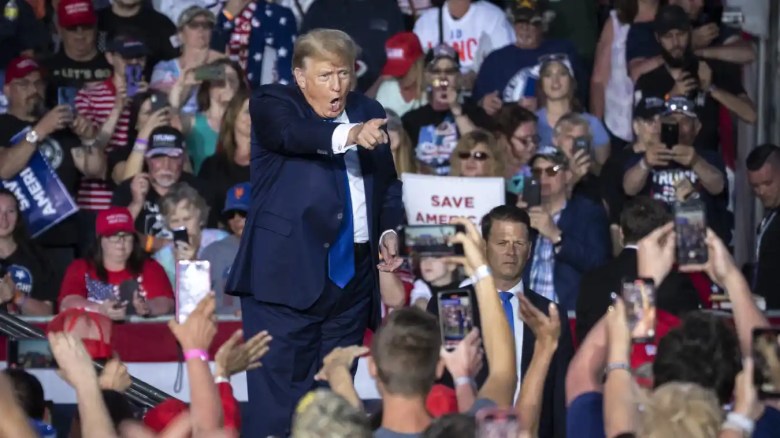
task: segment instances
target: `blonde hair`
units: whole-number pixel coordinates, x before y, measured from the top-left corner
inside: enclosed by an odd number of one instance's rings
[[[659,386],[650,396],[640,420],[638,435],[643,438],[666,438],[675,437],[698,438],[717,438],[723,419],[723,414],[715,393],[693,383],[672,382]]]
[[[574,127],[584,127],[587,131],[587,136],[592,142],[592,132],[589,121],[581,114],[576,112],[569,112],[561,117],[556,124],[554,128],[554,137],[557,137],[562,134],[570,132]]]
[[[343,31],[332,29],[314,29],[300,37],[295,41],[292,61],[292,69],[303,68],[306,58],[323,59],[336,59],[342,62],[353,71],[358,52],[358,47],[349,35]]]
[[[487,147],[489,156],[487,161],[491,164],[485,176],[492,177],[504,177],[504,169],[505,163],[503,149],[498,143],[496,137],[491,133],[487,131],[479,129],[475,129],[461,137],[452,153],[450,157],[450,176],[460,176],[461,160],[459,153],[472,151],[478,144],[483,144]]]
[[[368,417],[361,411],[352,406],[340,396],[328,390],[318,390],[307,393],[300,401],[297,406],[292,427],[292,438],[310,438],[331,436],[335,437],[356,438],[370,438],[372,434],[369,425]]]
[[[393,155],[394,162],[397,174],[399,176],[404,173],[417,173],[417,167],[412,146],[411,140],[405,129],[401,128],[395,131],[399,136],[399,143],[397,151]]]

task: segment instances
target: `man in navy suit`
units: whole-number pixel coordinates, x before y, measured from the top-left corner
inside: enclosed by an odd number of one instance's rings
[[[402,221],[401,184],[397,177],[384,125],[385,113],[380,103],[351,91],[357,47],[348,35],[341,31],[322,29],[309,32],[296,41],[293,57],[295,86],[269,85],[258,88],[250,103],[253,137],[251,157],[251,206],[240,246],[225,290],[242,297],[243,327],[246,339],[265,329],[273,336],[273,344],[261,367],[247,375],[251,414],[246,429],[258,437],[289,435],[292,412],[299,399],[314,386],[314,376],[324,356],[336,347],[361,344],[366,327],[375,327],[379,320],[378,269],[392,273],[400,264],[397,236],[393,231]]]
[[[524,268],[530,257],[532,249],[532,234],[529,215],[523,210],[515,206],[499,206],[490,211],[482,220],[482,235],[485,241],[487,262],[493,276],[507,318],[514,336],[518,383],[516,398],[533,355],[536,340],[532,331],[519,317],[519,300],[517,296],[522,294],[537,308],[547,313],[551,302],[528,288],[522,279]],[[566,312],[559,312],[561,320],[561,332],[558,348],[551,363],[544,386],[541,415],[539,426],[539,438],[564,438],[566,434],[565,378],[569,362],[573,354],[573,346]],[[476,385],[481,386],[487,377],[489,364],[485,363],[476,378]],[[481,327],[485,322],[481,322],[479,316],[479,303],[474,299],[474,327]],[[428,304],[428,311],[438,316],[438,296],[433,296]],[[446,373],[441,382],[454,387],[451,376]],[[471,288],[470,279],[461,283],[461,287]]]

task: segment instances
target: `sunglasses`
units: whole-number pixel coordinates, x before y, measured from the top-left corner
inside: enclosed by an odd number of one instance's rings
[[[536,168],[532,169],[532,173],[534,177],[539,178],[542,174],[546,174],[549,177],[553,177],[557,175],[563,169],[563,165],[558,164],[554,166],[542,169],[543,168]]]
[[[247,213],[243,211],[239,210],[233,210],[226,212],[224,216],[228,221],[237,217],[244,219],[247,217]]]
[[[458,153],[459,158],[463,160],[468,160],[466,159],[472,158],[478,161],[484,161],[490,158],[489,153],[478,151],[473,152],[462,152]]]
[[[214,24],[210,22],[206,21],[192,21],[194,22],[187,23],[186,26],[191,29],[196,29],[211,30],[214,28]]]

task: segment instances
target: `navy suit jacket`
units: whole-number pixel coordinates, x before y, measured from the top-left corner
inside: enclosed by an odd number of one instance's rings
[[[252,127],[251,174],[251,205],[238,252],[227,282],[226,291],[235,295],[250,295],[260,302],[287,306],[299,310],[305,310],[314,304],[326,288],[328,247],[336,239],[345,205],[345,179],[338,167],[344,157],[332,152],[332,135],[338,125],[316,115],[297,87],[274,84],[260,87],[251,98],[250,109]],[[382,144],[373,150],[357,147],[364,182],[371,251],[374,264],[378,263],[378,240],[382,231],[396,228],[403,220],[401,183],[397,176],[389,144]],[[379,103],[360,94],[352,92],[347,95],[346,112],[350,122],[356,123],[385,117],[385,111]],[[375,278],[375,309],[379,310],[378,283]]]
[[[557,224],[562,233],[563,238],[560,250],[554,256],[554,264],[553,281],[559,304],[563,311],[575,311],[581,276],[585,273],[602,265],[610,257],[611,241],[607,216],[603,207],[583,197],[573,196],[567,203],[561,215]],[[530,275],[532,259],[525,267],[524,283],[531,288]]]
[[[558,348],[551,362],[544,385],[539,427],[539,438],[566,438],[566,421],[565,378],[569,363],[573,355],[573,344],[567,314],[563,312],[559,312],[561,331]],[[521,375],[525,376],[534,352],[535,336],[530,328],[524,324],[521,363]],[[536,308],[548,315],[550,301],[538,294],[526,288],[523,294]],[[479,314],[479,304],[472,286],[468,286],[475,298],[473,307],[474,315],[474,326],[481,329],[482,325]],[[486,359],[483,367],[477,375],[475,380],[480,387],[484,384],[489,372],[489,364]],[[438,296],[434,295],[428,303],[427,310],[438,317]],[[446,371],[440,383],[453,387],[452,377]],[[514,323],[521,323],[519,319]]]

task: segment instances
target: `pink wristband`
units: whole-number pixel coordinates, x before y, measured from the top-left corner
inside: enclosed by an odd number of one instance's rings
[[[204,350],[198,349],[191,349],[184,352],[184,358],[186,362],[192,359],[199,359],[207,363],[209,360],[208,352]]]

